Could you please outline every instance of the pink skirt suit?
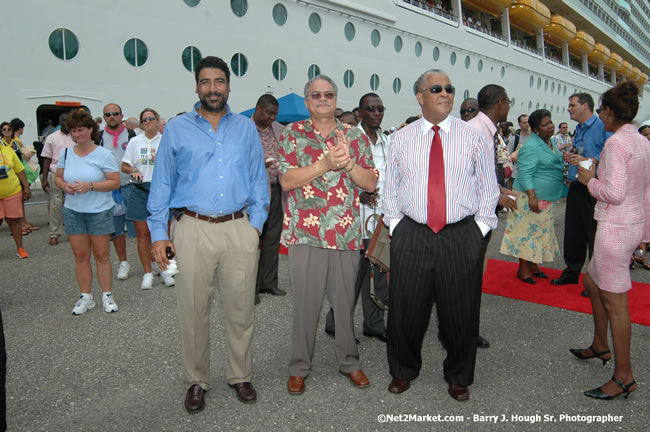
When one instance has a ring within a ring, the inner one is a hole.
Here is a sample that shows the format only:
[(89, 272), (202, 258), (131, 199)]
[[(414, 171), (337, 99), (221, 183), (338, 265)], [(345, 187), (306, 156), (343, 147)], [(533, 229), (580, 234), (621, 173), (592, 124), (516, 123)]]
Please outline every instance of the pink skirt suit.
[(598, 222), (593, 255), (588, 267), (588, 272), (600, 289), (615, 293), (626, 293), (631, 287), (629, 264), (631, 255), (641, 242), (650, 240), (650, 178), (647, 174), (650, 167), (650, 146), (647, 139), (640, 134), (634, 126), (627, 124), (617, 130), (605, 143), (598, 168), (598, 177), (589, 181), (588, 188), (591, 195), (598, 200), (595, 209), (595, 218)]

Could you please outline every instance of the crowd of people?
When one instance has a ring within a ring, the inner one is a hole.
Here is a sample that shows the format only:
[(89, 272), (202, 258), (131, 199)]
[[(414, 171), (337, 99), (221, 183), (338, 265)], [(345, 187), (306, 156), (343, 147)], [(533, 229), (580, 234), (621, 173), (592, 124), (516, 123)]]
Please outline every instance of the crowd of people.
[[(543, 109), (519, 115), (517, 132), (507, 120), (511, 102), (505, 88), (490, 83), (460, 105), (460, 117), (451, 116), (456, 92), (449, 75), (441, 70), (426, 70), (414, 84), (421, 113), (384, 132), (381, 127), (386, 108), (376, 92), (363, 95), (354, 111), (337, 108), (338, 87), (331, 78), (320, 74), (304, 84), (305, 105), (311, 117), (285, 126), (277, 123), (278, 101), (269, 93), (259, 97), (252, 120), (230, 111), (230, 69), (219, 57), (204, 57), (194, 71), (199, 100), (191, 111), (179, 114), (163, 128), (157, 110), (147, 107), (139, 115), (137, 135), (124, 125), (121, 107), (113, 102), (103, 108), (103, 131), (87, 111), (77, 109), (59, 118), (60, 129), (46, 136), (43, 151), (43, 188), (49, 195), (49, 244), (56, 247), (64, 230), (72, 249), (80, 295), (72, 314), (81, 315), (96, 306), (91, 289), (93, 255), (105, 312), (117, 312), (109, 250), (112, 241), (120, 261), (116, 279), (128, 279), (131, 268), (126, 255), (125, 223), (131, 222), (143, 271), (141, 289), (151, 289), (156, 274), (166, 286), (176, 286), (186, 396), (183, 404), (190, 414), (202, 410), (210, 385), (209, 298), (217, 286), (223, 299), (227, 356), (226, 379), (242, 403), (258, 399), (253, 384), (252, 343), (254, 308), (262, 294), (286, 295), (278, 285), (278, 251), (281, 243), (288, 247), (293, 309), (287, 388), (290, 395), (302, 394), (313, 367), (318, 322), (325, 292), (331, 305), (324, 331), (334, 338), (339, 371), (357, 388), (371, 384), (362, 368), (352, 316), (360, 296), (363, 310), (363, 335), (386, 343), (391, 393), (406, 392), (422, 367), (421, 348), (434, 305), (438, 316), (440, 340), (448, 354), (442, 368), (451, 398), (467, 401), (474, 376), (477, 347), (488, 348), (490, 343), (479, 335), (481, 289), (488, 245), (502, 210), (508, 213), (500, 252), (519, 259), (517, 278), (527, 285), (548, 277), (538, 266), (561, 254), (553, 223), (554, 204), (566, 196), (564, 251), (565, 269), (553, 285), (576, 284), (587, 256), (589, 261), (584, 284), (593, 309), (594, 335), (590, 348), (570, 350), (578, 359), (616, 360), (613, 379), (584, 395), (606, 400), (637, 390), (630, 360), (630, 324), (626, 293), (631, 287), (629, 269), (632, 258), (645, 265), (645, 247), (650, 238), (650, 143), (650, 125), (633, 126), (639, 103), (636, 85), (624, 81), (603, 94), (595, 114), (592, 96), (579, 92), (568, 99), (568, 113), (578, 124), (573, 135), (564, 121), (556, 131), (551, 112)], [(26, 224), (23, 202), (31, 197), (23, 150), (10, 123), (2, 123), (0, 182), (0, 217), (8, 221), (20, 258), (29, 257), (21, 244)], [(363, 255), (378, 223), (386, 224), (391, 234), (390, 280)], [(612, 331), (614, 355), (608, 350), (607, 329)]]

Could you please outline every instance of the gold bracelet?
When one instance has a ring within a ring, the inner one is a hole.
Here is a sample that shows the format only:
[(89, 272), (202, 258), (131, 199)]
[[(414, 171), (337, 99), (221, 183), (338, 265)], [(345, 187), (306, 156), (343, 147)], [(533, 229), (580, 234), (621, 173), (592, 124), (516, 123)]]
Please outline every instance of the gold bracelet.
[[(355, 161), (351, 159), (349, 163), (348, 163), (345, 168), (344, 166), (345, 171), (349, 173), (353, 170), (355, 165)], [(349, 169), (346, 167), (351, 163), (352, 163), (352, 167)]]

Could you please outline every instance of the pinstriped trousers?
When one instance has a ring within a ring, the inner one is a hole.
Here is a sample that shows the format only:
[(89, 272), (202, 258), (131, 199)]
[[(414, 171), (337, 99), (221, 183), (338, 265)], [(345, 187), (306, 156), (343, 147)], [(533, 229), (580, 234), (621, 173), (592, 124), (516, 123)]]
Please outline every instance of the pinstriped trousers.
[(391, 376), (401, 380), (413, 380), (418, 376), (422, 365), (421, 352), (424, 337), (428, 327), (434, 301), (437, 307), (441, 339), (447, 348), (447, 356), (443, 363), (444, 378), (450, 384), (469, 387), (473, 382), (479, 325), (483, 259), (485, 252), (485, 240), (472, 215), (460, 221), (446, 226), (436, 234), (428, 226), (404, 217), (394, 230), (391, 243), (391, 277), (389, 287), (389, 308), (387, 328), (387, 353)]

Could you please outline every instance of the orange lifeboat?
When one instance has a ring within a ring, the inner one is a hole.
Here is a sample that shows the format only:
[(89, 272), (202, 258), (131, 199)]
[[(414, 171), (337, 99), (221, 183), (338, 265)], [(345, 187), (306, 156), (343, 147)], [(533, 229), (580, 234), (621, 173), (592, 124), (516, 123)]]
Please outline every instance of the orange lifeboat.
[(464, 0), (461, 2), (465, 5), (466, 4), (476, 9), (487, 13), (494, 16), (500, 16), (504, 9), (509, 7), (512, 3), (513, 0)]
[(515, 0), (510, 7), (509, 11), (510, 21), (511, 25), (520, 30), (530, 34), (534, 34), (540, 29), (550, 23), (551, 19), (551, 14), (549, 8), (541, 2), (537, 0)]
[(641, 71), (638, 67), (634, 67), (633, 66), (631, 75), (628, 78), (630, 81), (637, 82), (640, 80), (641, 76)]
[(577, 31), (575, 38), (571, 40), (568, 44), (569, 51), (573, 54), (578, 56), (585, 55), (590, 53), (594, 50), (595, 46), (595, 41), (593, 37), (585, 32), (580, 30), (581, 31)]
[(545, 41), (556, 46), (561, 47), (563, 43), (571, 41), (576, 35), (576, 27), (571, 21), (559, 15), (552, 15), (550, 23), (544, 27), (544, 37)]
[(641, 75), (641, 77), (637, 83), (638, 83), (639, 87), (643, 88), (648, 82), (648, 76), (647, 74), (642, 72)]
[(614, 71), (614, 72), (618, 72), (623, 66), (623, 60), (621, 56), (613, 52), (612, 52), (608, 60), (606, 61), (605, 66), (607, 68)]
[(595, 64), (605, 64), (609, 60), (611, 55), (611, 51), (607, 47), (600, 43), (596, 43), (594, 49), (588, 55), (589, 61)]
[(621, 69), (617, 72), (623, 77), (629, 77), (632, 73), (632, 65), (627, 61), (623, 61), (623, 65)]

